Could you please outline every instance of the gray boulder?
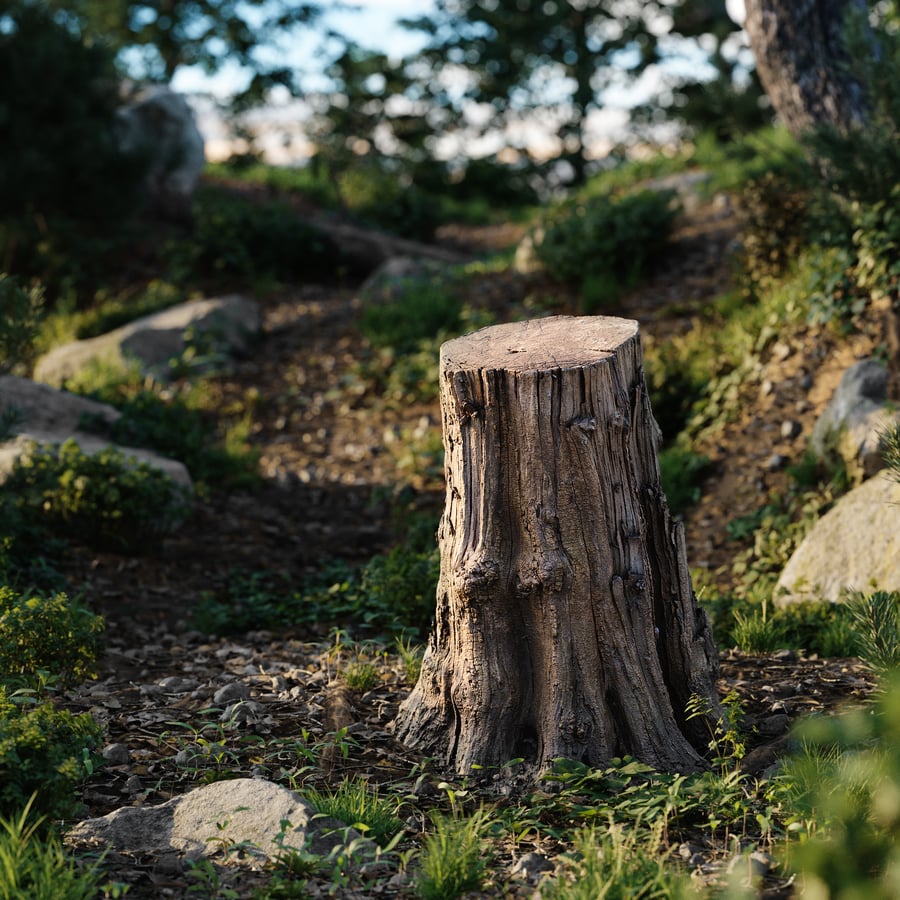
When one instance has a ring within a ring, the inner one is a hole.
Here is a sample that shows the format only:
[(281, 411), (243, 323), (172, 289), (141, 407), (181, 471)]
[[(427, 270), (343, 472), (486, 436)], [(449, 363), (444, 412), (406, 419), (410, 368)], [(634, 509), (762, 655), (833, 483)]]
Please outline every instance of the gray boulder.
[[(9, 375), (0, 376), (0, 414), (10, 411), (15, 417), (10, 427), (12, 433), (6, 441), (0, 442), (0, 484), (4, 481), (18, 460), (28, 451), (33, 441), (40, 445), (59, 445), (72, 437), (86, 454), (93, 454), (110, 446), (110, 442), (81, 429), (80, 423), (83, 416), (95, 416), (108, 423), (116, 421), (121, 415), (113, 407), (21, 378)], [(139, 463), (143, 462), (164, 472), (176, 483), (192, 490), (192, 480), (184, 464), (143, 448), (121, 447), (123, 454)]]
[[(262, 779), (243, 778), (212, 783), (156, 806), (131, 806), (118, 809), (105, 816), (80, 822), (67, 833), (66, 842), (75, 846), (96, 845), (137, 854), (166, 855), (174, 852), (190, 861), (214, 855), (221, 848), (240, 844), (245, 858), (252, 862), (275, 856), (284, 848), (301, 849), (324, 856), (333, 850), (360, 838), (359, 834), (333, 819), (321, 816), (295, 792)], [(225, 861), (239, 862), (241, 857), (233, 853)]]
[(184, 221), (190, 220), (193, 195), (205, 164), (204, 141), (196, 123), (193, 111), (184, 97), (163, 86), (152, 86), (136, 91), (117, 112), (117, 138), (119, 147), (124, 153), (142, 155), (148, 166), (144, 185), (147, 201), (153, 211), (167, 218)]
[(791, 557), (777, 582), (774, 598), (776, 603), (781, 604), (804, 600), (838, 601), (846, 590), (900, 590), (900, 484), (890, 472), (881, 472), (846, 495), (824, 516), (819, 520)]
[(143, 373), (164, 380), (171, 374), (171, 361), (181, 359), (191, 346), (201, 354), (215, 358), (247, 352), (251, 340), (261, 331), (261, 320), (258, 303), (239, 295), (191, 301), (136, 320), (103, 335), (56, 347), (37, 361), (34, 370), (34, 380), (60, 387), (90, 364), (100, 364), (123, 370), (130, 364), (137, 364)]
[(890, 411), (887, 404), (888, 372), (882, 364), (870, 359), (855, 364), (845, 372), (829, 403), (816, 423), (811, 436), (811, 448), (820, 459), (835, 451), (845, 463), (851, 478), (859, 482), (877, 472), (883, 465), (880, 449), (881, 436), (889, 426), (900, 419), (897, 412)]

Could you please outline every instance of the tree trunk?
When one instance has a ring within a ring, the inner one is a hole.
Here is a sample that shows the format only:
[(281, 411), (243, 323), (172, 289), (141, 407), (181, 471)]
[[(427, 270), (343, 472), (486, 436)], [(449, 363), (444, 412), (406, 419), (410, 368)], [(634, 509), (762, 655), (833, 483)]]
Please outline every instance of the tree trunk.
[(866, 0), (745, 0), (746, 17), (744, 25), (750, 40), (760, 80), (781, 120), (796, 137), (817, 126), (832, 126), (843, 130), (865, 120), (865, 101), (863, 88), (847, 70), (848, 57), (844, 42), (845, 17), (850, 9), (857, 8), (862, 16), (867, 16)]
[(524, 758), (532, 774), (546, 770), (555, 758), (577, 759), (597, 767), (628, 753), (661, 770), (697, 770), (710, 735), (707, 720), (686, 718), (687, 703), (695, 695), (715, 710), (717, 658), (709, 624), (692, 591), (681, 524), (672, 521), (660, 485), (657, 452), (659, 433), (646, 392), (637, 322), (614, 318), (561, 316), (487, 328), (442, 345), (440, 382), (446, 463), (446, 501), (439, 532), (441, 563), (436, 616), (418, 683), (400, 709), (395, 724), (397, 737), (459, 774)]

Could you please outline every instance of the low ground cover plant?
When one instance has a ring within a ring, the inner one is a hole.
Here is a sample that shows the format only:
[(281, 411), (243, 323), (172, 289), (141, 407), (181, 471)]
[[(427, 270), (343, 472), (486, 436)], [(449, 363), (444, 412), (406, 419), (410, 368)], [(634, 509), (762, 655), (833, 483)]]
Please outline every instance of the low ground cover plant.
[(618, 196), (592, 196), (588, 200), (566, 203), (549, 215), (536, 234), (534, 252), (553, 278), (581, 286), (582, 312), (592, 313), (612, 304), (624, 290), (634, 287), (649, 265), (665, 248), (678, 211), (674, 192), (645, 190)]
[(13, 495), (22, 514), (50, 532), (78, 539), (94, 546), (139, 552), (155, 545), (172, 526), (186, 515), (188, 503), (184, 490), (158, 469), (128, 460), (121, 451), (111, 447), (92, 455), (85, 454), (74, 440), (70, 439), (57, 448), (35, 445), (18, 460), (4, 487)]

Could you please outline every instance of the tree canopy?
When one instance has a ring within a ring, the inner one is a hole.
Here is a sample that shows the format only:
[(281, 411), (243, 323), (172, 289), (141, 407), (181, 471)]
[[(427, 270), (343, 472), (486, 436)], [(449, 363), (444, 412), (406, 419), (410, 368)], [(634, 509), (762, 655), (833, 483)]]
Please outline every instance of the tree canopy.
[(144, 80), (167, 83), (181, 67), (199, 66), (208, 75), (219, 72), (226, 64), (244, 69), (250, 77), (240, 95), (242, 102), (262, 101), (273, 86), (283, 85), (295, 90), (299, 89), (298, 71), (285, 60), (285, 43), (298, 27), (311, 25), (322, 11), (317, 0), (118, 0), (45, 0), (46, 5), (63, 21), (89, 39), (100, 39), (115, 51), (121, 64), (131, 76)]

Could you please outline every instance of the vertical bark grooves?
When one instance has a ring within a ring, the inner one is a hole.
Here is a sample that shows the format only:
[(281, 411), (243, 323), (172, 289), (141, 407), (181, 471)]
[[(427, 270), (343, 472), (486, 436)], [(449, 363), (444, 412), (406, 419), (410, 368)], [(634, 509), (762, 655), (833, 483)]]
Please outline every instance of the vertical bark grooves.
[(847, 70), (848, 56), (843, 37), (845, 17), (849, 9), (856, 8), (863, 17), (868, 15), (866, 0), (745, 0), (745, 28), (749, 37), (761, 82), (781, 119), (794, 136), (799, 136), (820, 125), (832, 126), (842, 130), (865, 121), (865, 102), (863, 88)]
[(474, 766), (499, 766), (520, 755), (539, 772), (560, 756), (599, 765), (628, 752), (657, 767), (673, 770), (698, 768), (708, 735), (704, 723), (686, 722), (685, 708), (692, 693), (715, 705), (716, 655), (707, 621), (692, 592), (680, 526), (672, 522), (660, 489), (657, 456), (659, 434), (645, 390), (637, 324), (607, 317), (554, 317), (485, 329), (443, 345), (441, 360), (441, 391), (447, 482), (445, 507), (439, 531), (441, 566), (436, 618), (417, 685), (401, 707), (395, 723), (397, 737), (460, 773)]

